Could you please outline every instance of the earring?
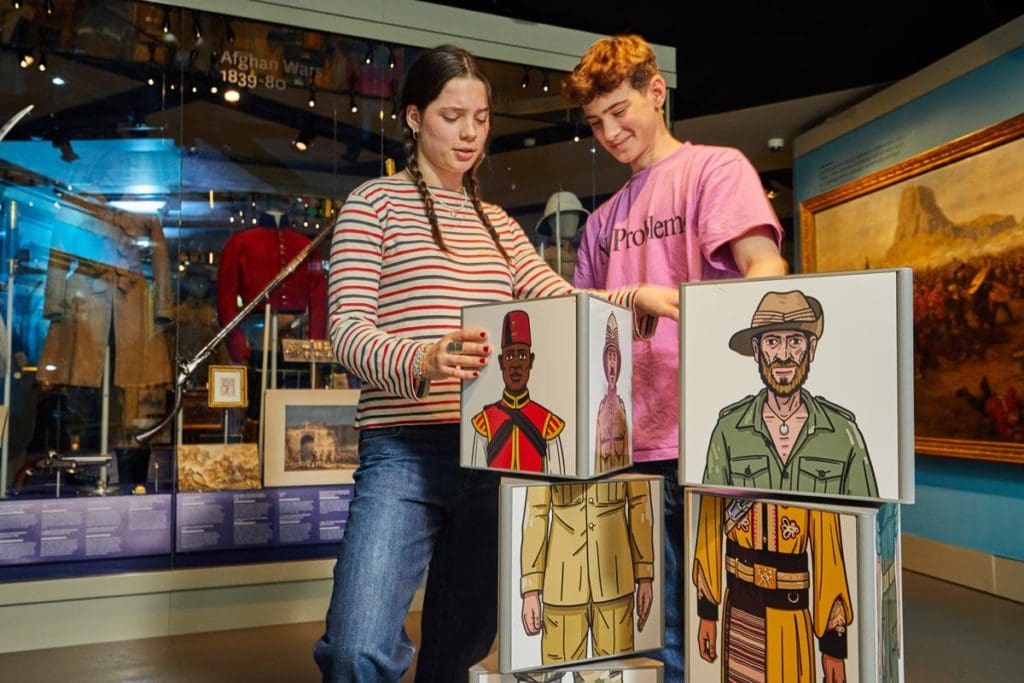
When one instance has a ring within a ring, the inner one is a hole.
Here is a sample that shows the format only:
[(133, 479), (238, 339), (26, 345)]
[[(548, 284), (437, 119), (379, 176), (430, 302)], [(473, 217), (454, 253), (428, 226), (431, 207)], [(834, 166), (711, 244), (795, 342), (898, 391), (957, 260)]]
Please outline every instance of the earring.
[(416, 129), (412, 129), (412, 136), (414, 140), (414, 141), (418, 139), (418, 130)]

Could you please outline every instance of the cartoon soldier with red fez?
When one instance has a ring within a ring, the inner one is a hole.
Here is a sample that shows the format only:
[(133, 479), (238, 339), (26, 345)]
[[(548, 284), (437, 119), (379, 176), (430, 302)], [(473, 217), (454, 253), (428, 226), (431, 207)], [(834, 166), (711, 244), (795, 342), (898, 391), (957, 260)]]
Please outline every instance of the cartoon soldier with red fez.
[[(501, 400), (486, 406), (471, 419), (476, 434), (473, 451), (473, 465), (480, 465), (484, 455), (488, 468), (540, 472), (559, 475), (564, 474), (565, 466), (560, 436), (566, 422), (545, 407), (531, 400), (527, 386), (535, 358), (531, 350), (532, 340), (528, 314), (522, 310), (514, 310), (507, 313), (503, 320), (501, 338), (501, 352), (498, 359), (505, 385)], [(548, 447), (553, 440), (553, 448)]]

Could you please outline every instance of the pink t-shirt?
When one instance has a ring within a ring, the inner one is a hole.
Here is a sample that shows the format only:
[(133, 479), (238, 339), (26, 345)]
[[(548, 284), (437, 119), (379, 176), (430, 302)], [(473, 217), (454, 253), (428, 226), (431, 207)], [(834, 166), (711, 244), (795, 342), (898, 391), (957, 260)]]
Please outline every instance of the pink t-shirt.
[[(623, 187), (588, 218), (583, 234), (573, 281), (576, 287), (612, 289), (626, 285), (649, 283), (674, 287), (683, 282), (741, 277), (728, 246), (731, 241), (757, 227), (771, 227), (779, 244), (783, 233), (754, 168), (737, 149), (685, 143), (668, 157), (633, 175)], [(678, 410), (678, 324), (662, 319), (652, 339), (633, 343), (633, 397), (633, 456), (638, 461), (678, 458), (679, 421)]]

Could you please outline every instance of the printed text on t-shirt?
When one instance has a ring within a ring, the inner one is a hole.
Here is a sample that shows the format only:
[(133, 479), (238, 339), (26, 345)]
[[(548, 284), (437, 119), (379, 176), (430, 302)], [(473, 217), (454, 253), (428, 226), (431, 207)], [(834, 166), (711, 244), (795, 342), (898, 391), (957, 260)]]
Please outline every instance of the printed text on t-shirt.
[(641, 227), (632, 230), (627, 227), (612, 229), (612, 251), (627, 250), (633, 247), (641, 247), (650, 239), (660, 239), (684, 233), (685, 229), (685, 218), (677, 215), (663, 220), (656, 220), (654, 216), (649, 216)]

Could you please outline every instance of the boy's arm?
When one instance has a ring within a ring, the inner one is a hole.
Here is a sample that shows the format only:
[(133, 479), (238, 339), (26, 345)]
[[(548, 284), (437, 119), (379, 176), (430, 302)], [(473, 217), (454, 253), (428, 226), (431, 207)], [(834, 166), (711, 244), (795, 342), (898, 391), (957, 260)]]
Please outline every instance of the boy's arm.
[(775, 241), (774, 233), (767, 225), (750, 230), (730, 243), (731, 252), (739, 270), (747, 278), (759, 277), (782, 276), (787, 275), (788, 267), (786, 262), (781, 256)]

